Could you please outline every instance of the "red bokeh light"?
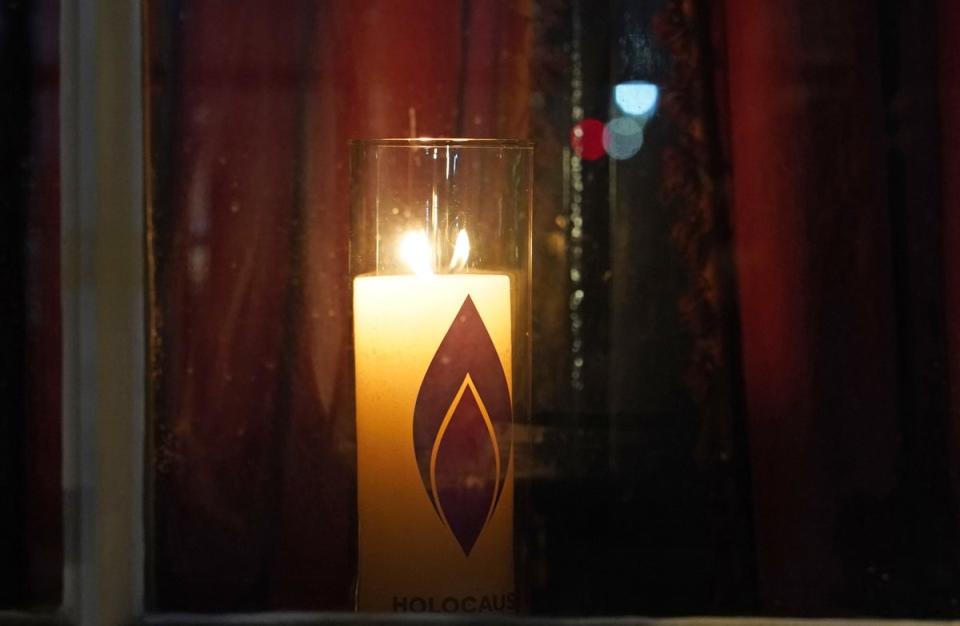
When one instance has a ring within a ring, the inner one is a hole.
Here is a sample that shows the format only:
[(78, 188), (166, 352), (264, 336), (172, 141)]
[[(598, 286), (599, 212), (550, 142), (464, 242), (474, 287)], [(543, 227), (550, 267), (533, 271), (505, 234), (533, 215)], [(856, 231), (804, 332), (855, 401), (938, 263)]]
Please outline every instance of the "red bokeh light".
[(602, 122), (596, 119), (588, 118), (576, 124), (571, 131), (570, 137), (571, 147), (578, 156), (586, 160), (595, 160), (601, 157), (605, 154), (603, 143), (603, 134), (604, 126)]

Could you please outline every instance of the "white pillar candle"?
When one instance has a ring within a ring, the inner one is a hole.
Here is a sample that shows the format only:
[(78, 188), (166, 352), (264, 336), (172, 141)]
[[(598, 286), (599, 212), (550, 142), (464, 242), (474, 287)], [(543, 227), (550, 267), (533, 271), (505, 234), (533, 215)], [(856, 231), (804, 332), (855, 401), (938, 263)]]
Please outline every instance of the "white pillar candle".
[(359, 609), (372, 611), (511, 612), (515, 609), (513, 551), (512, 355), (511, 280), (507, 274), (460, 273), (441, 275), (361, 275), (354, 280), (354, 314), (359, 536)]

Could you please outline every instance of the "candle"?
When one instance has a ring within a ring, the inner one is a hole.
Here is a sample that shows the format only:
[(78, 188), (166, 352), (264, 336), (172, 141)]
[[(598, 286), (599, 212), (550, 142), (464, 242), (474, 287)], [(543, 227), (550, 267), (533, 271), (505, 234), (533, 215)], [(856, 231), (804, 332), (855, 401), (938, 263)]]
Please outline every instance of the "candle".
[(530, 271), (533, 146), (526, 141), (494, 139), (370, 139), (351, 143), (351, 201), (353, 212), (350, 247), (353, 290), (358, 522), (357, 608), (376, 612), (511, 613), (520, 609), (515, 591), (514, 508), (515, 459), (518, 454), (513, 427), (528, 420), (530, 401)]
[[(361, 610), (411, 612), (510, 612), (515, 609), (513, 555), (512, 338), (511, 276), (499, 273), (432, 274), (432, 254), (421, 232), (402, 239), (400, 254), (415, 273), (404, 275), (361, 275), (354, 279), (354, 321), (359, 528), (358, 605)], [(466, 234), (461, 231), (449, 267), (461, 269), (468, 255)]]

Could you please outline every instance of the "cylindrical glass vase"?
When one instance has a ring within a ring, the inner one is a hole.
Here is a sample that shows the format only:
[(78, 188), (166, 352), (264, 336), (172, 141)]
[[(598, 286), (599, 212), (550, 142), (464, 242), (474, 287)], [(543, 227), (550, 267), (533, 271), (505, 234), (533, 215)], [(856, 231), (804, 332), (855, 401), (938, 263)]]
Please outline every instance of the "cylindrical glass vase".
[(389, 139), (354, 142), (352, 149), (353, 230), (351, 240), (355, 363), (358, 489), (358, 608), (365, 611), (475, 613), (516, 611), (517, 599), (514, 580), (514, 423), (525, 423), (529, 414), (532, 145), (527, 142), (479, 139)]

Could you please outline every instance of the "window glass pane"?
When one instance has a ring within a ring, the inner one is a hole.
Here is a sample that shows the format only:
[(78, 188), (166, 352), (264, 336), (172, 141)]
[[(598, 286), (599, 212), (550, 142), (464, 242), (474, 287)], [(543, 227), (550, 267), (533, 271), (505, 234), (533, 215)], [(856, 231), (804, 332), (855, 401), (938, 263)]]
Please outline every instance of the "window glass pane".
[(522, 610), (538, 614), (957, 616), (960, 564), (956, 504), (960, 291), (952, 257), (960, 244), (956, 178), (958, 94), (954, 8), (796, 0), (777, 3), (693, 0), (509, 0), (436, 2), (260, 0), (148, 2), (144, 2), (147, 63), (149, 380), (148, 605), (156, 610), (351, 610), (357, 572), (357, 507), (351, 341), (349, 140), (378, 137), (511, 137), (535, 140), (533, 251), (533, 405), (530, 423), (515, 424), (517, 585)]
[(0, 280), (4, 293), (0, 304), (0, 488), (0, 608), (52, 607), (60, 604), (62, 563), (61, 476), (61, 385), (59, 119), (59, 1), (43, 0), (35, 2), (7, 2), (0, 4), (0, 230)]
[(327, 129), (335, 113), (332, 80), (320, 79), (328, 34), (318, 35), (320, 3), (288, 2), (245, 2), (228, 7), (217, 2), (151, 2), (146, 4), (151, 113), (150, 130), (151, 361), (152, 511), (151, 604), (162, 609), (249, 610), (276, 607), (349, 607), (355, 546), (350, 397), (342, 372), (345, 344), (344, 294), (338, 281), (345, 270), (346, 214), (333, 202), (346, 183), (341, 157), (346, 138)]

